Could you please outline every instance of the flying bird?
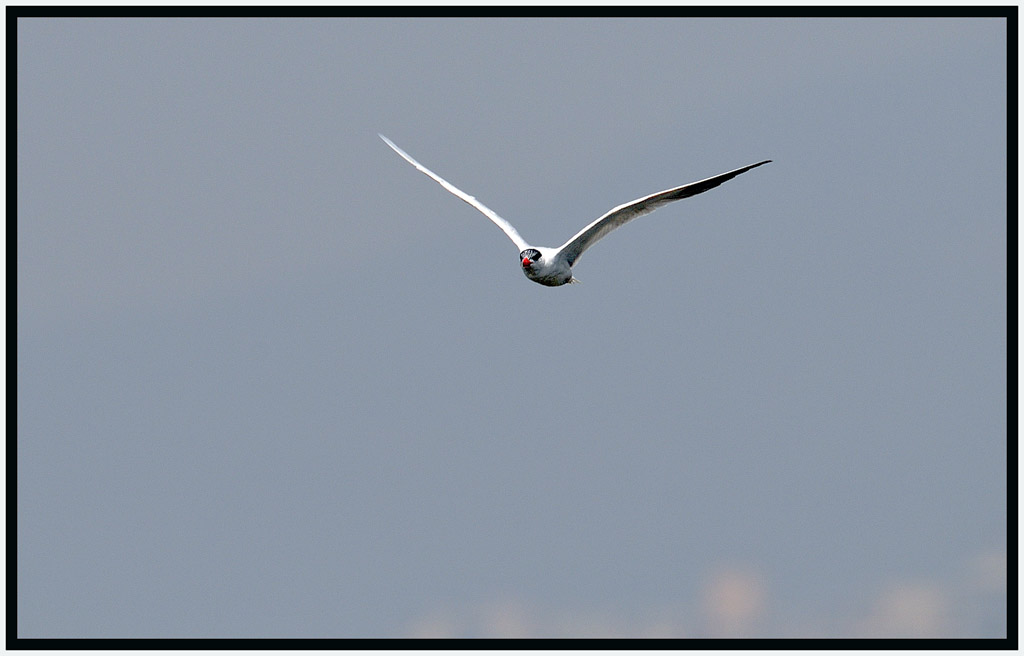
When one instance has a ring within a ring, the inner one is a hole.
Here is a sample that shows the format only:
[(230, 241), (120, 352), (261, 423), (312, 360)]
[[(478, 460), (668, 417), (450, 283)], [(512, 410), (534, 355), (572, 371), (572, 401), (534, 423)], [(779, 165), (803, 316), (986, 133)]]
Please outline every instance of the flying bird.
[(613, 230), (636, 218), (647, 214), (668, 203), (702, 193), (749, 170), (772, 161), (766, 160), (730, 171), (710, 178), (652, 194), (615, 207), (585, 227), (558, 248), (530, 246), (511, 224), (473, 197), (460, 190), (418, 162), (383, 135), (379, 134), (380, 138), (397, 153), (416, 168), (437, 182), (444, 188), (485, 215), (503, 231), (517, 246), (522, 269), (527, 278), (542, 285), (555, 286), (579, 282), (573, 275), (572, 268), (584, 252)]

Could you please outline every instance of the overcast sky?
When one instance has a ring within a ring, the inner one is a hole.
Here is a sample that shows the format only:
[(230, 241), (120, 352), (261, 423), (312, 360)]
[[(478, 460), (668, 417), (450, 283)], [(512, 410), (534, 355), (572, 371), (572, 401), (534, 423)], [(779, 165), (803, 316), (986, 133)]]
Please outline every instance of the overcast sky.
[[(1006, 632), (1007, 25), (1001, 19), (315, 20), (19, 20), (17, 31), (18, 81), (18, 634), (22, 637), (287, 637), (469, 635), (1005, 636)], [(629, 224), (586, 252), (574, 271), (583, 284), (545, 289), (521, 275), (514, 245), (488, 220), (407, 164), (377, 138), (378, 132), (512, 222), (529, 242), (554, 247), (614, 205), (767, 158), (774, 162)]]

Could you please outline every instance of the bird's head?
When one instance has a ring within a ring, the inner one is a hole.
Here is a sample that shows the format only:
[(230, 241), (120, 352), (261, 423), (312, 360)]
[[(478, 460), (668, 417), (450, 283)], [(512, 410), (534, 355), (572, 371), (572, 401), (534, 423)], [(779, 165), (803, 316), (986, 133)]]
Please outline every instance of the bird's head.
[(542, 255), (537, 249), (530, 248), (522, 251), (520, 254), (521, 263), (523, 268), (527, 269), (539, 260), (541, 259)]

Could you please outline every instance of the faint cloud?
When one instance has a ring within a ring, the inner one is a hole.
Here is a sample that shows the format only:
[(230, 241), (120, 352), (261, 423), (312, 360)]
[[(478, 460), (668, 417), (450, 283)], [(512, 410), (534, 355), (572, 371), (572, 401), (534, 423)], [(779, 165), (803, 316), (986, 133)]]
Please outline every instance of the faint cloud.
[(1009, 618), (1007, 588), (1007, 552), (1001, 548), (979, 552), (967, 562), (958, 592), (954, 597), (955, 609), (954, 615), (959, 629), (958, 634), (980, 637), (1006, 637)]
[(806, 615), (770, 596), (765, 573), (749, 565), (724, 565), (710, 572), (703, 586), (664, 605), (630, 610), (588, 605), (557, 607), (500, 596), (484, 602), (435, 608), (410, 624), (408, 634), (417, 637), (679, 637), (694, 636), (725, 637), (786, 636), (806, 638), (815, 637), (997, 637), (1006, 635), (1006, 592), (1007, 558), (1005, 550), (993, 549), (963, 561), (958, 575), (940, 582), (934, 579), (881, 581), (878, 595), (850, 615), (824, 606)]
[(876, 600), (868, 617), (859, 623), (858, 634), (870, 637), (937, 637), (951, 635), (950, 624), (950, 615), (951, 605), (949, 596), (942, 588), (932, 583), (903, 583), (889, 585)]
[(471, 637), (475, 636), (500, 638), (546, 637), (585, 637), (589, 638), (614, 637), (681, 637), (685, 634), (679, 616), (664, 609), (655, 609), (643, 618), (616, 617), (614, 613), (587, 608), (567, 608), (554, 611), (528, 605), (517, 600), (498, 599), (475, 606), (467, 606), (458, 611), (448, 608), (433, 610), (412, 622), (407, 633), (414, 637)]
[(410, 637), (421, 638), (441, 638), (460, 637), (457, 620), (451, 612), (436, 610), (424, 617), (414, 621), (410, 629)]
[(969, 563), (969, 580), (972, 587), (981, 592), (990, 593), (998, 593), (1006, 590), (1007, 572), (1007, 556), (1005, 551), (993, 551), (980, 554)]
[[(675, 616), (667, 616), (660, 619), (654, 619), (646, 623), (640, 629), (637, 635), (643, 638), (679, 638), (687, 636), (687, 632), (682, 623), (682, 615), (678, 614)], [(661, 615), (666, 615), (666, 613), (661, 613)]]
[(537, 634), (537, 630), (530, 619), (530, 615), (522, 602), (507, 600), (486, 605), (482, 610), (481, 627), (483, 634), (490, 637), (506, 637), (510, 638), (523, 637), (529, 637)]
[(761, 575), (749, 569), (743, 568), (729, 568), (716, 573), (703, 590), (702, 607), (708, 622), (708, 634), (718, 636), (738, 636), (749, 635), (756, 630), (764, 614), (766, 603), (766, 586)]

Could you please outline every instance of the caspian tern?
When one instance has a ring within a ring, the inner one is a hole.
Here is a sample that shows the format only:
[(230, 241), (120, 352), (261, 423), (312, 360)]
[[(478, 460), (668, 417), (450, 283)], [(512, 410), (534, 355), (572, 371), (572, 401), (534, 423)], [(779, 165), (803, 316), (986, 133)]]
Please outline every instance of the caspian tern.
[(580, 282), (573, 277), (572, 268), (583, 252), (613, 230), (638, 217), (647, 214), (668, 203), (702, 193), (749, 170), (772, 161), (766, 160), (740, 168), (706, 179), (652, 194), (616, 207), (588, 225), (558, 248), (530, 246), (510, 223), (473, 197), (460, 190), (422, 165), (380, 133), (380, 138), (397, 153), (416, 168), (437, 182), (445, 189), (481, 212), (499, 227), (516, 245), (520, 251), (519, 256), (523, 272), (531, 280), (548, 287)]

